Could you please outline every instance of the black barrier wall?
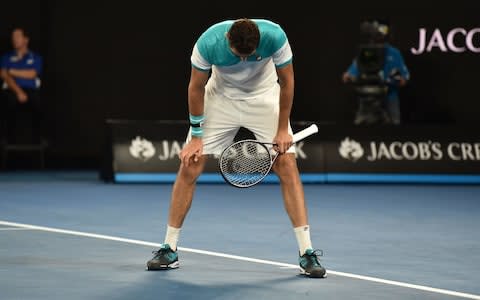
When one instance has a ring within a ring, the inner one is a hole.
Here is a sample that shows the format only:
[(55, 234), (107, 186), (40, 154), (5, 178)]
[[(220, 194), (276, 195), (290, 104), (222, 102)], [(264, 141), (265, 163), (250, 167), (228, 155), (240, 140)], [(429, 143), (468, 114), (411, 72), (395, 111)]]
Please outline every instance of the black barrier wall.
[[(467, 131), (461, 132), (447, 126), (436, 126), (344, 127), (336, 125), (319, 125), (319, 132), (295, 144), (298, 167), (305, 181), (324, 182), (336, 178), (335, 180), (346, 180), (353, 175), (361, 175), (355, 179), (372, 177), (371, 181), (388, 179), (393, 182), (405, 180), (402, 176), (408, 176), (413, 183), (428, 179), (431, 182), (473, 182), (480, 183), (480, 138)], [(110, 146), (107, 150), (109, 158), (103, 171), (103, 178), (107, 181), (130, 182), (173, 182), (180, 163), (178, 156), (185, 141), (185, 136), (188, 129), (188, 123), (183, 121), (156, 121), (108, 120), (107, 125), (109, 129)], [(219, 175), (218, 156), (211, 156), (205, 168), (205, 173)], [(313, 122), (294, 122), (291, 127), (297, 132), (309, 126)], [(249, 131), (242, 129), (237, 135), (236, 140), (253, 137)], [(220, 176), (210, 177), (209, 181), (221, 181)], [(445, 175), (449, 177), (449, 181), (444, 181)]]
[(7, 27), (11, 24), (27, 24), (32, 34), (33, 46), (45, 56), (44, 93), (47, 135), (50, 141), (49, 164), (83, 165), (86, 160), (98, 165), (105, 142), (105, 119), (156, 120), (184, 120), (187, 116), (187, 90), (190, 68), (189, 56), (196, 37), (211, 24), (224, 19), (244, 17), (267, 18), (280, 23), (287, 33), (293, 50), (296, 79), (295, 101), (292, 120), (315, 120), (321, 123), (346, 125), (352, 122), (356, 101), (350, 88), (340, 82), (341, 76), (357, 52), (359, 22), (366, 17), (388, 17), (392, 25), (392, 42), (403, 54), (412, 76), (410, 84), (401, 91), (403, 122), (416, 124), (433, 123), (468, 126), (475, 124), (480, 111), (477, 88), (480, 47), (480, 24), (478, 17), (480, 1), (458, 1), (446, 4), (435, 2), (388, 4), (370, 2), (361, 4), (329, 3), (329, 7), (311, 2), (290, 3), (287, 9), (276, 1), (241, 4), (221, 1), (199, 2), (175, 2), (169, 3), (149, 1), (132, 2), (30, 1), (28, 5), (9, 0), (1, 6), (0, 50), (8, 49), (9, 39)]
[[(186, 135), (188, 131), (188, 122), (182, 121), (143, 121), (110, 119), (105, 123), (108, 129), (109, 145), (105, 150), (105, 164), (102, 171), (104, 180), (114, 180), (115, 174), (133, 174), (137, 173), (146, 174), (176, 173), (180, 163), (179, 154), (185, 142)], [(303, 173), (324, 173), (325, 155), (323, 151), (323, 147), (319, 146), (319, 138), (308, 137), (309, 141), (301, 141), (295, 145), (297, 158)], [(211, 155), (205, 167), (205, 173), (218, 173), (218, 155)], [(235, 140), (254, 138), (253, 134), (242, 127), (238, 132)], [(291, 127), (295, 133), (307, 127), (313, 122), (294, 122)]]

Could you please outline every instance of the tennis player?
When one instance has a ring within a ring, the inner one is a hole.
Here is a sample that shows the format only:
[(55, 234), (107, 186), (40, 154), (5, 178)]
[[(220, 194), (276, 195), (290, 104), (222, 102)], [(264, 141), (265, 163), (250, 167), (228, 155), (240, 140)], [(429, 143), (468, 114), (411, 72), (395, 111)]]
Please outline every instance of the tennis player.
[(203, 170), (208, 154), (218, 154), (232, 143), (240, 127), (250, 130), (259, 141), (271, 141), (277, 145), (276, 149), (280, 154), (272, 168), (279, 177), (286, 211), (290, 219), (299, 247), (298, 258), (301, 273), (309, 277), (321, 278), (326, 276), (326, 269), (320, 265), (320, 250), (315, 250), (312, 246), (303, 186), (300, 178), (295, 156), (295, 149), (292, 145), (292, 131), (289, 120), (294, 96), (294, 73), (292, 61), (293, 54), (285, 32), (278, 24), (266, 19), (244, 19), (222, 21), (208, 28), (196, 41), (191, 56), (191, 75), (188, 90), (188, 100), (190, 127), (185, 145), (180, 154), (181, 164), (173, 187), (166, 231), (164, 242), (158, 251), (154, 251), (154, 257), (147, 262), (147, 270), (167, 270), (179, 267), (177, 245), (182, 225), (191, 205), (197, 179)]

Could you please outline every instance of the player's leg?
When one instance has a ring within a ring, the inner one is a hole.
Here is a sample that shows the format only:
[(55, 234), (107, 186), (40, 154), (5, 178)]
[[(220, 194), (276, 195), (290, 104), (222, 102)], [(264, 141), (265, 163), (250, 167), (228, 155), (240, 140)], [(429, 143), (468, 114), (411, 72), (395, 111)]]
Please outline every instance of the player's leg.
[[(302, 273), (312, 277), (325, 277), (326, 271), (320, 264), (317, 256), (318, 252), (314, 251), (312, 245), (310, 238), (310, 231), (308, 223), (308, 218), (302, 182), (301, 182), (295, 156), (295, 148), (291, 147), (285, 154), (279, 155), (273, 167), (273, 171), (279, 176), (284, 202), (284, 206), (292, 224), (299, 248), (299, 252), (300, 256), (299, 261), (301, 267)], [(279, 106), (279, 88), (277, 87), (264, 94), (262, 99), (255, 99), (251, 100), (247, 107), (248, 111), (245, 115), (245, 121), (246, 127), (252, 131), (258, 140), (265, 141), (273, 141), (277, 131), (278, 126)], [(293, 135), (291, 127), (289, 125), (289, 133)]]
[[(231, 100), (222, 97), (211, 93), (207, 91), (205, 94), (205, 101), (204, 112), (205, 120), (203, 126), (203, 155), (197, 163), (192, 163), (187, 167), (180, 165), (175, 182), (173, 186), (168, 217), (168, 222), (164, 242), (158, 251), (154, 251), (154, 256), (151, 260), (147, 262), (147, 269), (152, 270), (162, 270), (176, 268), (179, 266), (178, 260), (177, 245), (184, 220), (190, 208), (194, 194), (197, 179), (202, 172), (209, 155), (219, 154), (226, 146), (233, 142), (235, 136), (239, 128), (237, 121), (238, 113)], [(191, 138), (191, 131), (189, 131), (186, 142), (189, 142)]]
[[(193, 163), (186, 167), (182, 164), (180, 164), (176, 179), (173, 185), (168, 217), (168, 225), (175, 228), (181, 228), (185, 218), (190, 208), (198, 176), (201, 174), (207, 160), (207, 156), (203, 155), (196, 163)], [(174, 245), (172, 245), (176, 251), (176, 240)]]
[(284, 201), (285, 208), (293, 226), (299, 249), (299, 263), (302, 273), (310, 277), (326, 277), (326, 270), (321, 265), (318, 257), (322, 254), (319, 250), (313, 250), (310, 234), (310, 228), (308, 220), (307, 208), (305, 201), (303, 185), (301, 181), (294, 153), (286, 153), (278, 157), (273, 169), (280, 179), (281, 188)]
[[(286, 154), (279, 155), (273, 167), (273, 171), (279, 176), (282, 188), (286, 210), (294, 227), (304, 226), (308, 224), (307, 215), (304, 199), (303, 189), (298, 172), (295, 156), (295, 148), (291, 147)], [(276, 87), (267, 92), (258, 99), (253, 99), (246, 103), (245, 114), (245, 127), (254, 133), (257, 140), (269, 142), (273, 141), (278, 128), (279, 106), (279, 96), (280, 90), (277, 85)], [(293, 132), (289, 124), (289, 133), (293, 136)]]
[[(285, 208), (292, 224), (295, 228), (300, 227), (308, 226), (308, 219), (302, 182), (301, 182), (294, 153), (286, 153), (282, 155), (279, 155), (273, 167), (273, 170), (277, 175), (279, 177)], [(300, 249), (302, 253), (306, 249)]]
[(164, 241), (159, 250), (153, 252), (155, 256), (147, 262), (147, 270), (165, 270), (178, 268), (179, 264), (177, 250), (177, 245), (182, 225), (191, 206), (197, 178), (202, 172), (206, 162), (207, 158), (204, 154), (196, 163), (192, 163), (187, 167), (181, 163), (174, 183), (171, 195), (171, 199), (168, 217), (168, 223)]

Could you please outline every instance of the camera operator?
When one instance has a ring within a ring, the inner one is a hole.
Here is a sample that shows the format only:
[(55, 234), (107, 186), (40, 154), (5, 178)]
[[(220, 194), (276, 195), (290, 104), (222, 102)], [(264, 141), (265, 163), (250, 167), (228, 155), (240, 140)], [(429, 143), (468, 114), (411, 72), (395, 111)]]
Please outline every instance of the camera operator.
[(356, 93), (359, 100), (359, 106), (354, 123), (357, 124), (365, 124), (382, 123), (399, 125), (401, 118), (400, 109), (399, 88), (405, 86), (410, 76), (409, 72), (401, 53), (397, 48), (388, 43), (389, 33), (389, 27), (388, 22), (376, 20), (367, 20), (362, 22), (360, 27), (361, 41), (358, 54), (342, 77), (343, 82), (354, 84)]

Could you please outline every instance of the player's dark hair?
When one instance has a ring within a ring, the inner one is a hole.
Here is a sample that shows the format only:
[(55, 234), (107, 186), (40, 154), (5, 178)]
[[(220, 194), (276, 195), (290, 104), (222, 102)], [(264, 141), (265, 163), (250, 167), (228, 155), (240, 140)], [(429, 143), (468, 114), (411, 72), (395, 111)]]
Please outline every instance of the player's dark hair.
[(228, 32), (228, 36), (231, 48), (232, 47), (241, 54), (251, 54), (258, 47), (260, 39), (260, 33), (257, 24), (253, 21), (249, 19), (243, 18), (235, 21), (232, 25)]

